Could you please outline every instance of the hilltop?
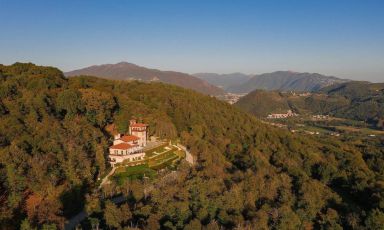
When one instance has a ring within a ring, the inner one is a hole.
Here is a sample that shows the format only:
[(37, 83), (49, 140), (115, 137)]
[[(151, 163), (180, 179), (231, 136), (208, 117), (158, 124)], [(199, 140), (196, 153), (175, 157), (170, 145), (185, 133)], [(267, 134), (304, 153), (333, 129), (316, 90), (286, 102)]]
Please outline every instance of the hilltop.
[(121, 62), (116, 64), (112, 64), (96, 65), (77, 70), (70, 71), (65, 73), (66, 76), (87, 75), (100, 77), (108, 79), (121, 80), (139, 80), (148, 82), (153, 81), (158, 81), (179, 86), (186, 88), (195, 90), (202, 93), (210, 95), (219, 95), (224, 94), (223, 90), (215, 86), (209, 84), (209, 83), (191, 75), (179, 72), (171, 71), (163, 71), (155, 69), (151, 69), (140, 66), (126, 62)]
[(327, 76), (315, 73), (303, 73), (288, 71), (277, 71), (275, 72), (262, 74), (254, 76), (247, 81), (240, 84), (229, 87), (226, 91), (236, 93), (248, 93), (256, 89), (272, 90), (289, 91), (315, 91), (328, 86), (340, 83), (347, 82), (348, 80), (336, 78), (337, 77)]
[[(65, 78), (62, 72), (56, 68), (17, 63), (10, 66), (0, 66), (0, 226), (10, 229), (38, 227), (61, 228), (66, 220), (81, 210), (86, 210), (91, 216), (82, 226), (88, 228), (96, 223), (104, 229), (136, 226), (142, 229), (226, 229), (259, 227), (263, 229), (293, 229), (308, 228), (329, 229), (356, 228), (379, 229), (383, 222), (383, 203), (384, 149), (382, 140), (364, 140), (305, 137), (274, 128), (261, 122), (255, 117), (215, 98), (175, 86), (156, 82), (126, 81), (116, 81), (87, 76)], [(150, 126), (150, 134), (166, 139), (180, 141), (197, 158), (194, 167), (179, 166), (175, 177), (164, 181), (126, 180), (122, 185), (114, 184), (98, 192), (98, 178), (108, 173), (107, 149), (113, 139), (105, 130), (106, 125), (113, 123), (120, 129), (127, 127), (127, 120), (133, 115)], [(108, 200), (101, 202), (100, 197), (109, 198), (120, 194), (128, 199), (123, 204), (117, 205)], [(144, 189), (147, 183), (153, 183), (150, 193)]]

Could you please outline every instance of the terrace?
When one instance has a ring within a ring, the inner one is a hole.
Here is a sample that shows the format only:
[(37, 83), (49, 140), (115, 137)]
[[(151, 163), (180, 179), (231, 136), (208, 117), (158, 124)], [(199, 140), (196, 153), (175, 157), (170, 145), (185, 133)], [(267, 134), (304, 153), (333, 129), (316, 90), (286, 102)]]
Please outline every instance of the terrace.
[(133, 180), (147, 178), (152, 179), (156, 176), (158, 171), (166, 168), (172, 170), (176, 169), (176, 167), (180, 160), (186, 158), (186, 153), (183, 149), (176, 145), (166, 142), (158, 142), (158, 144), (154, 145), (150, 148), (146, 148), (147, 150), (145, 152), (146, 155), (144, 159), (136, 161), (124, 161), (115, 165), (114, 171), (110, 173), (111, 178), (118, 184), (123, 183), (124, 179)]

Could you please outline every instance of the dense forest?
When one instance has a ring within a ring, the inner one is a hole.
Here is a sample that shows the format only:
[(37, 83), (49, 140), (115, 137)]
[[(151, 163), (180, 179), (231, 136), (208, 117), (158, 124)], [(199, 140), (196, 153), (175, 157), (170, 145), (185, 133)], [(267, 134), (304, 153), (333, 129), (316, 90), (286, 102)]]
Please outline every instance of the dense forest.
[(355, 120), (364, 121), (380, 129), (384, 129), (384, 83), (354, 82), (348, 82), (323, 88), (317, 92), (304, 96), (299, 96), (299, 93), (294, 94), (290, 92), (255, 90), (239, 100), (236, 104), (236, 106), (259, 117), (265, 117), (270, 113), (276, 113), (285, 112), (290, 109), (299, 114), (320, 114)]
[[(111, 229), (219, 229), (247, 228), (268, 229), (384, 229), (384, 139), (367, 140), (349, 139), (342, 140), (295, 135), (263, 124), (256, 118), (222, 101), (188, 90), (167, 84), (117, 81), (81, 76), (68, 79), (56, 68), (17, 63), (10, 66), (0, 65), (0, 226), (5, 229), (62, 229), (66, 220), (81, 210), (86, 210), (90, 215), (88, 221), (91, 227), (98, 225)], [(122, 186), (110, 186), (101, 191), (97, 191), (97, 181), (110, 169), (106, 160), (107, 149), (113, 138), (104, 130), (107, 124), (114, 123), (124, 132), (132, 115), (151, 125), (151, 134), (170, 139), (179, 139), (197, 159), (197, 163), (192, 167), (181, 164), (174, 180), (161, 182), (149, 193), (144, 192), (144, 182), (136, 181), (128, 182)], [(101, 197), (111, 197), (121, 193), (129, 199), (119, 206)]]

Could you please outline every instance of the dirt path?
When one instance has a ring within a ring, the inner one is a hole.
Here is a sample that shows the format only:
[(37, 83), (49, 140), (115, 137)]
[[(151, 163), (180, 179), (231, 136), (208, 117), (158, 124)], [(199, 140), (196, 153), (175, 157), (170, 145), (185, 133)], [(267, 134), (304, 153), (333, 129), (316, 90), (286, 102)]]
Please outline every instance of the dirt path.
[(107, 183), (109, 181), (109, 177), (114, 174), (115, 171), (117, 167), (113, 167), (111, 171), (102, 179), (102, 181), (99, 186), (99, 189), (101, 189), (103, 185)]
[(185, 160), (192, 165), (194, 164), (194, 159), (192, 155), (187, 149), (186, 147), (180, 144), (176, 144), (178, 145), (172, 145), (174, 146), (180, 150), (184, 151), (186, 153), (186, 157)]

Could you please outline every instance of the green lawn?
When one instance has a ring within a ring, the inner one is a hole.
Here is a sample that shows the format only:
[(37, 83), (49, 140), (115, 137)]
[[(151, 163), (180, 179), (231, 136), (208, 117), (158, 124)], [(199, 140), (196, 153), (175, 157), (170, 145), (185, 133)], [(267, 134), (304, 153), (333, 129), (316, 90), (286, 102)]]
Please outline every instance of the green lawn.
[(173, 147), (169, 150), (148, 160), (148, 164), (150, 168), (157, 170), (168, 167), (169, 168), (172, 166), (174, 166), (174, 161), (175, 163), (178, 159), (182, 158), (182, 155), (178, 149), (174, 147)]
[[(166, 151), (165, 147), (169, 145), (165, 144), (146, 152), (146, 159), (142, 161), (143, 164), (132, 166), (128, 166), (131, 164), (135, 164), (138, 162), (124, 162), (125, 167), (122, 166), (116, 169), (115, 173), (112, 178), (117, 184), (121, 185), (124, 181), (128, 179), (130, 180), (141, 179), (145, 176), (151, 178), (156, 177), (156, 171), (164, 168), (168, 168), (173, 169), (176, 167), (177, 163), (180, 159), (185, 157), (185, 152), (181, 151), (174, 147), (168, 146), (172, 149)], [(164, 152), (158, 155), (152, 153), (156, 151), (157, 153)]]
[(157, 155), (148, 160), (149, 165), (154, 164), (155, 164), (159, 163), (165, 159), (169, 158), (176, 155), (175, 152), (178, 149), (174, 148), (171, 148), (171, 149), (159, 155)]
[(166, 143), (164, 144), (163, 144), (155, 148), (145, 152), (146, 153), (146, 157), (151, 157), (155, 155), (154, 152), (160, 153), (161, 152), (165, 151), (165, 147), (169, 145)]
[(141, 179), (145, 176), (151, 178), (152, 178), (156, 175), (156, 171), (150, 168), (149, 168), (147, 164), (144, 164), (140, 165), (127, 167), (123, 167), (116, 169), (116, 171), (112, 178), (117, 184), (121, 185), (126, 179), (133, 180), (137, 179)]
[(321, 127), (315, 126), (314, 126), (307, 125), (303, 127), (299, 127), (295, 126), (295, 130), (296, 129), (304, 131), (310, 131), (324, 133), (330, 132), (330, 131)]
[(186, 157), (186, 153), (185, 152), (181, 150), (177, 150), (176, 152), (175, 150), (175, 154), (179, 156), (181, 158), (185, 158)]
[(174, 163), (179, 157), (175, 154), (174, 153), (168, 157), (158, 161), (156, 161), (156, 163), (150, 166), (153, 169), (157, 170), (168, 167), (169, 168), (175, 166)]

